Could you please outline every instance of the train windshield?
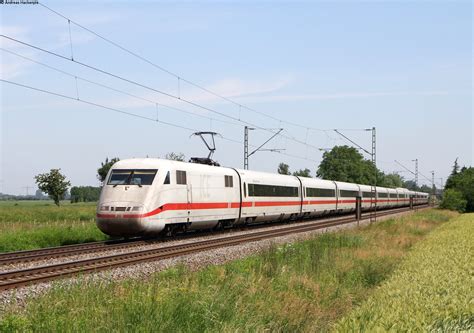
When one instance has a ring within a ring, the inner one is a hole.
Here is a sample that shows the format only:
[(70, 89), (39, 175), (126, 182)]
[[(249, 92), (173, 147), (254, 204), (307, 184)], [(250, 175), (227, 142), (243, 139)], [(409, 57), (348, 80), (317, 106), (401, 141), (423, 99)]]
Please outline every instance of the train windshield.
[(140, 186), (145, 185), (151, 185), (158, 170), (154, 169), (113, 169), (107, 184), (116, 186), (119, 185), (136, 185)]

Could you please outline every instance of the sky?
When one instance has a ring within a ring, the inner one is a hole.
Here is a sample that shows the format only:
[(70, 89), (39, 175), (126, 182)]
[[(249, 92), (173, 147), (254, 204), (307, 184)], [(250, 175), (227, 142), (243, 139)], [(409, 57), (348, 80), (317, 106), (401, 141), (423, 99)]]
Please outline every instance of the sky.
[[(99, 186), (95, 171), (106, 158), (163, 157), (169, 152), (182, 152), (187, 156), (207, 156), (207, 150), (199, 138), (191, 136), (193, 131), (214, 131), (220, 133), (214, 158), (225, 166), (243, 168), (243, 138), (245, 125), (257, 128), (249, 133), (251, 151), (269, 138), (276, 129), (284, 130), (264, 147), (281, 152), (260, 151), (250, 157), (249, 164), (251, 170), (276, 172), (279, 162), (288, 163), (291, 171), (308, 167), (314, 177), (324, 149), (350, 143), (334, 132), (336, 128), (370, 151), (371, 132), (359, 130), (377, 127), (377, 166), (385, 172), (398, 172), (408, 180), (414, 177), (394, 160), (414, 171), (414, 159), (419, 159), (420, 183), (430, 184), (432, 170), (437, 184), (448, 177), (455, 159), (462, 165), (472, 165), (474, 153), (473, 134), (472, 1), (340, 1), (330, 2), (256, 1), (40, 1), (69, 19), (71, 23), (40, 5), (1, 5), (0, 80), (0, 192), (14, 194), (33, 193), (36, 188), (33, 176), (59, 167), (74, 186), (88, 185)], [(75, 24), (76, 23), (143, 57), (148, 63)], [(20, 44), (2, 36), (8, 36), (63, 57)], [(63, 95), (53, 95), (9, 83), (4, 80)], [(206, 91), (234, 101), (230, 102)]]

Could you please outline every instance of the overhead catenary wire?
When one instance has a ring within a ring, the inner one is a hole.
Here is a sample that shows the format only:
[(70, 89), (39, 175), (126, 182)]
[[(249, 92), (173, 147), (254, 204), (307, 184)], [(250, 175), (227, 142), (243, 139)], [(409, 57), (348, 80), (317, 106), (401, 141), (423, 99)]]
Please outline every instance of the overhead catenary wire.
[[(173, 127), (189, 131), (194, 133), (198, 131), (197, 129), (161, 120), (158, 119), (140, 115), (104, 105), (83, 99), (74, 97), (44, 89), (0, 78), (0, 81), (23, 88), (55, 96), (74, 101), (101, 108), (126, 115), (157, 123), (159, 123)], [(283, 155), (294, 158), (316, 162), (316, 160), (311, 159), (292, 154), (277, 152)], [(239, 144), (240, 145), (244, 143), (238, 140), (222, 136), (223, 140)], [(251, 145), (249, 146), (256, 147), (255, 145)]]
[[(187, 99), (172, 94), (149, 86), (99, 68), (77, 60), (73, 60), (63, 55), (26, 42), (0, 33), (0, 36), (20, 44), (51, 55), (55, 56), (64, 60), (69, 61), (87, 68), (120, 80), (163, 95), (183, 102), (198, 108), (217, 114), (226, 118), (234, 120), (253, 127), (262, 130), (275, 134), (275, 132), (267, 128), (245, 121), (208, 107), (202, 105)], [(310, 147), (316, 150), (320, 148), (306, 143), (294, 137), (280, 133), (280, 135), (300, 144)]]
[(178, 98), (181, 98), (180, 87), (180, 81), (184, 82), (199, 89), (239, 107), (239, 112), (242, 107), (247, 110), (261, 115), (273, 120), (285, 123), (296, 127), (305, 128), (315, 131), (331, 131), (328, 129), (324, 129), (316, 128), (281, 119), (242, 104), (230, 98), (217, 93), (203, 86), (185, 78), (183, 76), (176, 73), (161, 66), (139, 54), (119, 44), (89, 28), (75, 21), (63, 14), (42, 3), (38, 3), (44, 8), (82, 29), (90, 33), (106, 42), (127, 53), (156, 68), (165, 73), (172, 76), (178, 80)]
[[(220, 119), (214, 118), (182, 109), (172, 106), (165, 104), (146, 98), (118, 89), (112, 87), (101, 83), (84, 78), (58, 68), (19, 54), (13, 51), (5, 49), (0, 46), (0, 50), (16, 56), (62, 74), (76, 79), (76, 90), (78, 91), (77, 85), (77, 79), (103, 88), (135, 98), (140, 100), (145, 101), (150, 103), (156, 107), (160, 106), (180, 112), (199, 117), (224, 123), (242, 127), (242, 125), (238, 123)], [(80, 93), (77, 91), (77, 96)]]
[[(137, 96), (121, 90), (93, 81), (87, 79), (82, 77), (77, 76), (73, 74), (44, 63), (35, 60), (17, 53), (0, 47), (0, 51), (1, 50), (37, 64), (44, 66), (50, 69), (71, 77), (73, 77), (76, 81), (76, 88), (77, 96), (76, 100), (79, 100), (79, 94), (77, 84), (77, 79), (117, 92), (139, 99), (150, 102), (155, 104), (156, 110), (156, 117), (155, 121), (158, 121), (158, 107), (159, 105), (178, 111), (208, 119), (212, 122), (213, 121), (219, 121), (225, 123), (241, 126), (240, 124), (235, 123), (202, 115), (191, 112), (167, 105), (155, 102), (151, 100)], [(304, 158), (300, 156), (292, 154), (287, 153), (283, 153), (279, 151), (274, 151), (286, 156), (294, 158), (302, 159), (314, 162), (318, 162), (317, 160), (311, 159), (306, 157)], [(222, 137), (224, 140), (240, 144), (243, 142), (236, 140), (225, 137)], [(64, 97), (63, 95), (52, 92), (53, 95)], [(45, 90), (41, 89), (38, 91), (46, 92)], [(256, 147), (256, 145), (249, 145), (253, 147)], [(95, 107), (99, 104), (94, 103)], [(174, 126), (170, 123), (167, 123), (172, 126)]]
[[(400, 161), (395, 160), (396, 163), (401, 166), (408, 172), (414, 175), (416, 175), (416, 173), (411, 170), (399, 162)], [(420, 175), (424, 178), (429, 182), (430, 182), (431, 184), (432, 180), (425, 176), (425, 175), (418, 171), (418, 175)]]
[[(83, 99), (51, 91), (36, 87), (31, 86), (16, 82), (0, 78), (0, 81), (28, 89), (48, 94), (67, 99), (102, 108), (112, 111), (139, 118), (146, 120), (157, 122), (156, 119), (117, 109), (112, 107), (105, 106), (101, 104), (90, 101)], [(195, 129), (180, 125), (164, 121), (157, 121), (160, 123), (190, 131), (197, 131)]]

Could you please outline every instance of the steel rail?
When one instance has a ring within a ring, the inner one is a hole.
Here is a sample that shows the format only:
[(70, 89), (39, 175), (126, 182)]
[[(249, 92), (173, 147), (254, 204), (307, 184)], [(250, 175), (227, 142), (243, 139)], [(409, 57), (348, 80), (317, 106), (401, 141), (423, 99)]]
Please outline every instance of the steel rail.
[[(197, 231), (192, 233), (179, 234), (170, 239), (162, 238), (156, 238), (144, 239), (139, 237), (126, 240), (120, 239), (86, 243), (80, 244), (74, 244), (62, 246), (12, 252), (0, 253), (0, 266), (16, 264), (23, 262), (31, 262), (35, 261), (60, 258), (77, 255), (88, 254), (112, 250), (124, 249), (136, 247), (144, 245), (150, 245), (159, 242), (164, 242), (179, 239), (191, 238), (197, 236), (205, 236), (213, 233), (217, 235), (216, 232)], [(288, 223), (284, 221), (270, 224), (266, 223), (255, 224), (248, 226), (243, 226), (233, 229), (227, 229), (222, 232), (237, 232), (243, 230), (248, 230), (248, 228), (257, 229), (284, 224)]]
[[(216, 238), (190, 243), (113, 255), (70, 262), (12, 271), (0, 273), (0, 290), (6, 290), (36, 283), (80, 274), (90, 272), (94, 272), (149, 261), (160, 260), (198, 252), (206, 251), (218, 248), (237, 245), (242, 243), (283, 236), (291, 234), (316, 230), (356, 222), (358, 221), (352, 216), (335, 219), (314, 222), (301, 225), (294, 225), (279, 229), (266, 230), (255, 233)], [(379, 216), (383, 216), (395, 214), (408, 211), (413, 211), (409, 208), (399, 208), (379, 213)], [(371, 216), (364, 216), (360, 220), (368, 220)]]
[(217, 236), (221, 234), (238, 232), (243, 230), (267, 228), (289, 223), (287, 221), (270, 223), (264, 223), (242, 226), (238, 226), (232, 229), (225, 229), (220, 232), (212, 231), (195, 231), (191, 233), (185, 233), (176, 235), (171, 238), (154, 238), (146, 239), (140, 238), (125, 240), (111, 240), (79, 244), (75, 244), (62, 246), (12, 252), (0, 253), (0, 266), (43, 260), (60, 258), (70, 256), (94, 253), (120, 249), (132, 248), (144, 245), (148, 245), (181, 239), (191, 238), (197, 236), (201, 236), (213, 235)]
[(5, 265), (39, 260), (69, 256), (79, 254), (83, 254), (109, 250), (134, 247), (136, 246), (153, 243), (153, 242), (140, 239), (130, 239), (128, 240), (111, 240), (78, 244), (74, 244), (62, 246), (12, 252), (0, 253), (0, 265)]

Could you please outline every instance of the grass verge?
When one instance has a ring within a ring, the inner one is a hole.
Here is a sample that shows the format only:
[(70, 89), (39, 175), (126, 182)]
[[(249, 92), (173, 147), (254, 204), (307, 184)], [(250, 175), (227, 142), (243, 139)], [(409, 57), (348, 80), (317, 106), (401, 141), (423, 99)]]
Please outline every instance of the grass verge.
[(95, 203), (76, 204), (64, 203), (59, 207), (55, 206), (51, 201), (20, 201), (12, 202), (8, 201), (6, 202), (0, 202), (0, 252), (16, 251), (78, 243), (102, 240), (107, 239), (107, 236), (100, 232), (95, 225)]
[(365, 331), (433, 331), (454, 332), (474, 330), (474, 243), (473, 239), (474, 231), (474, 214), (464, 214), (452, 222), (441, 227), (430, 235), (426, 240), (417, 245), (408, 257), (385, 284), (359, 308), (338, 323), (335, 330), (343, 332), (352, 331), (358, 332)]
[(48, 293), (29, 301), (24, 308), (13, 305), (7, 309), (0, 323), (0, 331), (144, 331), (198, 332), (207, 331), (329, 331), (334, 323), (367, 298), (377, 286), (389, 276), (412, 246), (438, 225), (447, 221), (457, 214), (438, 210), (430, 210), (416, 213), (406, 217), (389, 220), (358, 229), (320, 235), (307, 241), (281, 246), (274, 246), (260, 254), (218, 266), (210, 266), (198, 271), (191, 271), (182, 266), (173, 268), (153, 275), (145, 280), (128, 280), (112, 282), (83, 282), (78, 285), (56, 286)]

